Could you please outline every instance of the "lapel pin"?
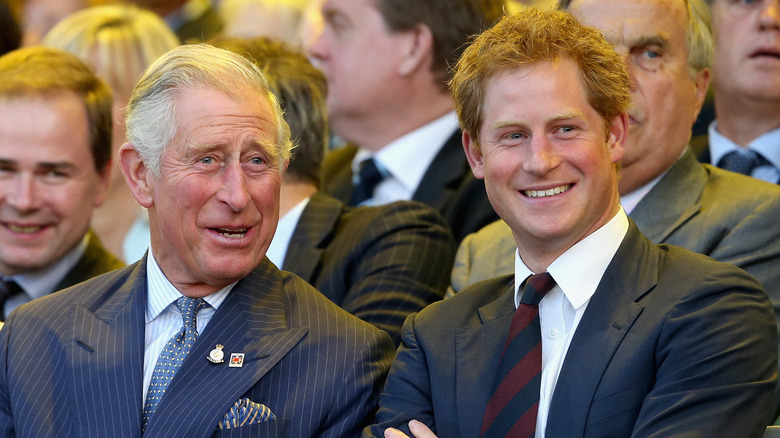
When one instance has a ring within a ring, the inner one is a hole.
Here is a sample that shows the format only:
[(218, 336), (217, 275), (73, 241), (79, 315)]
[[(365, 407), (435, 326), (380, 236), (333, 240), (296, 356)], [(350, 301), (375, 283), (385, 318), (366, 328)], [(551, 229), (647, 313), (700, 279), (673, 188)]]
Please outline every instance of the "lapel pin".
[(211, 362), (215, 364), (224, 363), (224, 358), (223, 345), (217, 344), (215, 349), (211, 350), (207, 359)]
[(229, 364), (229, 367), (242, 367), (244, 359), (244, 353), (231, 353)]

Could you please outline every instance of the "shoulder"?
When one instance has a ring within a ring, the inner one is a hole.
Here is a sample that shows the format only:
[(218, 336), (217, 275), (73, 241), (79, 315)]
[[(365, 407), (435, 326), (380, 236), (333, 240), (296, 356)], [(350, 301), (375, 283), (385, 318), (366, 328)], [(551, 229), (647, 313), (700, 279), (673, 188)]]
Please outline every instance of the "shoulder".
[(513, 295), (514, 279), (514, 274), (511, 274), (478, 282), (470, 285), (451, 297), (431, 304), (420, 311), (415, 317), (415, 326), (424, 329), (428, 327), (453, 333), (457, 330), (466, 327), (481, 324), (479, 310), (487, 306), (500, 306), (499, 300), (510, 302)]
[(353, 159), (356, 155), (358, 148), (355, 146), (350, 144), (331, 150), (327, 153), (323, 162), (323, 174), (327, 177), (327, 176), (337, 172), (342, 169), (350, 167)]
[(714, 202), (718, 202), (729, 205), (735, 208), (766, 203), (780, 206), (780, 186), (743, 175), (727, 171), (708, 164), (702, 164), (708, 176), (703, 196)]

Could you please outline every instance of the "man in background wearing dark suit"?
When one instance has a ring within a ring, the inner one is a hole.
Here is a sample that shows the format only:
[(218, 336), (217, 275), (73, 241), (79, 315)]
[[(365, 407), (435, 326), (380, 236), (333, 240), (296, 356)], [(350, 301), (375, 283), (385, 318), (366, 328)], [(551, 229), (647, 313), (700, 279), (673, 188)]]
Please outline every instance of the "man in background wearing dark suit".
[(399, 201), (381, 206), (349, 207), (319, 190), (322, 159), (326, 148), (328, 128), (325, 104), (327, 86), (324, 76), (303, 55), (282, 43), (262, 37), (249, 39), (221, 37), (211, 41), (216, 45), (250, 57), (265, 73), (273, 91), (280, 99), (295, 145), (290, 162), (281, 184), (280, 222), (266, 256), (278, 266), (300, 276), (337, 304), (354, 315), (388, 332), (397, 344), (400, 340), (401, 325), (408, 315), (443, 297), (447, 285), (455, 250), (455, 244), (450, 232), (436, 211), (424, 204), (410, 201)]
[(413, 200), (425, 203), (437, 209), (450, 227), (457, 241), (497, 218), (486, 197), (483, 183), (474, 178), (462, 153), (458, 123), (446, 85), (450, 67), (457, 59), (471, 36), (488, 27), (503, 14), (503, 0), (325, 0), (321, 7), (324, 24), (322, 31), (307, 48), (315, 64), (323, 70), (328, 81), (327, 109), (333, 132), (350, 144), (327, 155), (324, 165), (324, 191), (351, 205), (379, 205), (398, 200)]
[(111, 111), (112, 103), (110, 90), (83, 64), (72, 56), (56, 50), (33, 48), (14, 52), (0, 58), (0, 319), (4, 318), (17, 306), (122, 266), (121, 262), (101, 246), (98, 237), (88, 229), (93, 209), (102, 204), (106, 194), (111, 163)]
[(769, 420), (777, 374), (777, 348), (772, 307), (761, 285), (741, 269), (674, 246), (654, 244), (642, 235), (620, 206), (618, 191), (619, 167), (628, 133), (631, 83), (623, 61), (597, 29), (585, 27), (568, 13), (531, 10), (512, 15), (478, 37), (459, 60), (451, 85), (469, 162), (476, 176), (484, 178), (491, 203), (513, 231), (517, 247), (514, 274), (478, 283), (446, 300), (432, 304), (404, 322), (403, 341), (379, 401), (378, 424), (364, 431), (364, 436), (401, 436), (411, 431), (418, 438), (437, 434), (442, 437), (544, 437), (551, 438), (657, 436), (760, 436)]
[(708, 134), (695, 138), (691, 145), (699, 149), (700, 161), (715, 164), (719, 167), (752, 176), (775, 184), (780, 183), (780, 3), (776, 0), (748, 1), (708, 0), (712, 12), (715, 47), (713, 70), (713, 92), (716, 120), (709, 125)]
[(131, 96), (126, 116), (127, 142), (120, 150), (120, 164), (136, 200), (149, 211), (151, 244), (148, 254), (139, 262), (17, 309), (0, 332), (3, 363), (0, 367), (0, 435), (23, 437), (63, 436), (186, 437), (235, 436), (352, 437), (373, 417), (377, 393), (394, 352), (389, 335), (345, 312), (297, 276), (279, 270), (263, 256), (277, 227), (280, 183), (290, 157), (290, 131), (261, 71), (241, 56), (203, 44), (174, 48), (146, 70)]

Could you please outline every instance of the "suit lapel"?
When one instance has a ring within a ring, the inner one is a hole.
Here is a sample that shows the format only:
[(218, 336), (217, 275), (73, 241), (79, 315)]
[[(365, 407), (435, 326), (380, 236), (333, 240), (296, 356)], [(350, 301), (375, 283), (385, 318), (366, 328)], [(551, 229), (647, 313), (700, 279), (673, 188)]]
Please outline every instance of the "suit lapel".
[(707, 172), (697, 161), (690, 149), (686, 149), (683, 155), (669, 170), (636, 207), (630, 215), (644, 235), (654, 242), (660, 243), (666, 240), (674, 231), (700, 212), (702, 207), (701, 196), (707, 181)]
[(456, 373), (455, 392), (460, 435), (464, 437), (479, 436), (484, 412), (493, 390), (493, 377), (496, 373), (515, 308), (513, 303), (514, 275), (506, 276), (506, 286), (502, 288), (499, 298), (478, 310), (480, 325), (463, 328), (456, 333)]
[(441, 212), (447, 204), (463, 178), (463, 170), (467, 163), (462, 147), (461, 131), (457, 130), (447, 141), (436, 156), (423, 177), (412, 199), (429, 205)]
[[(110, 421), (130, 436), (140, 436), (140, 426), (142, 395), (145, 313), (146, 303), (146, 264), (142, 261), (137, 263), (126, 281), (122, 283), (116, 291), (108, 290), (103, 294), (105, 301), (97, 300), (99, 307), (91, 308), (81, 303), (75, 303), (73, 342), (71, 346), (74, 388), (89, 388), (84, 394), (89, 394), (88, 401), (74, 403), (73, 408), (86, 424), (93, 422), (100, 424), (109, 419), (104, 417), (110, 413)], [(93, 288), (106, 287), (95, 282)], [(96, 412), (101, 407), (105, 408), (105, 412)]]
[[(265, 258), (263, 263), (235, 286), (213, 317), (170, 384), (147, 428), (146, 436), (168, 436), (175, 430), (180, 436), (182, 431), (187, 436), (211, 436), (217, 425), (229, 408), (286, 355), (303, 337), (307, 332), (306, 328), (289, 329), (287, 319), (287, 313), (279, 271)], [(207, 360), (209, 353), (218, 344), (224, 345), (225, 363), (214, 364)], [(244, 353), (243, 367), (228, 367), (231, 353)], [(180, 421), (187, 421), (187, 426), (182, 425)]]
[(628, 233), (606, 271), (577, 328), (564, 361), (551, 402), (549, 419), (566, 417), (566, 421), (548, 421), (545, 435), (551, 438), (577, 436), (584, 436), (587, 417), (597, 388), (607, 367), (611, 361), (614, 353), (644, 308), (636, 301), (651, 290), (658, 282), (659, 262), (658, 251), (652, 243), (640, 234), (635, 224), (631, 223)]
[(318, 191), (310, 199), (300, 218), (291, 238), (282, 268), (288, 271), (294, 272), (309, 283), (314, 283), (315, 274), (322, 261), (322, 257), (326, 248), (326, 243), (332, 235), (336, 223), (341, 215), (344, 204)]

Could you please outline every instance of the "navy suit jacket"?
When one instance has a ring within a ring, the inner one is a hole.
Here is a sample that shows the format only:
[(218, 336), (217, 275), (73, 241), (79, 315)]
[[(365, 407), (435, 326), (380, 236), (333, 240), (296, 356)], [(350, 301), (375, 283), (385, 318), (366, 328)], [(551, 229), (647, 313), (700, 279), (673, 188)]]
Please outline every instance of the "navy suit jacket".
[(402, 201), (375, 207), (350, 207), (320, 191), (312, 196), (303, 212), (291, 238), (282, 268), (295, 273), (311, 284), (335, 303), (354, 315), (388, 332), (396, 344), (400, 343), (401, 326), (408, 315), (443, 297), (447, 286), (456, 248), (451, 233), (437, 212), (422, 203)]
[[(170, 384), (143, 436), (147, 437), (263, 436), (268, 437), (347, 437), (359, 435), (359, 431), (372, 417), (376, 402), (376, 392), (392, 359), (393, 347), (387, 334), (341, 310), (300, 278), (277, 269), (265, 258), (259, 267), (239, 281), (212, 318)], [(98, 277), (74, 287), (24, 305), (13, 312), (0, 332), (2, 366), (0, 370), (0, 435), (23, 437), (140, 437), (146, 297), (146, 258), (135, 264)], [(270, 407), (278, 420), (227, 430), (215, 430), (229, 408), (242, 396)], [(222, 344), (227, 358), (234, 352), (246, 353), (242, 368), (230, 368), (226, 363), (215, 365), (205, 359), (216, 344)]]
[[(459, 242), (467, 235), (498, 219), (487, 197), (483, 181), (475, 178), (468, 164), (462, 145), (461, 133), (458, 129), (448, 140), (436, 156), (424, 175), (412, 199), (429, 205), (438, 210), (451, 229), (455, 238)], [(324, 191), (346, 203), (350, 200), (353, 188), (352, 161), (358, 149), (352, 145), (346, 145), (327, 154), (323, 167), (324, 177)]]
[[(546, 430), (546, 438), (606, 437), (760, 437), (769, 421), (777, 373), (777, 348), (774, 317), (768, 297), (758, 282), (740, 269), (673, 246), (652, 244), (631, 222), (630, 228), (589, 303), (569, 346), (552, 399)], [(493, 381), (514, 311), (514, 279), (511, 275), (474, 284), (451, 298), (433, 304), (405, 322), (402, 343), (381, 396), (377, 424), (365, 430), (363, 435), (380, 437), (388, 425), (408, 432), (407, 422), (415, 417), (428, 425), (442, 438), (478, 437), (485, 408), (492, 393)]]

